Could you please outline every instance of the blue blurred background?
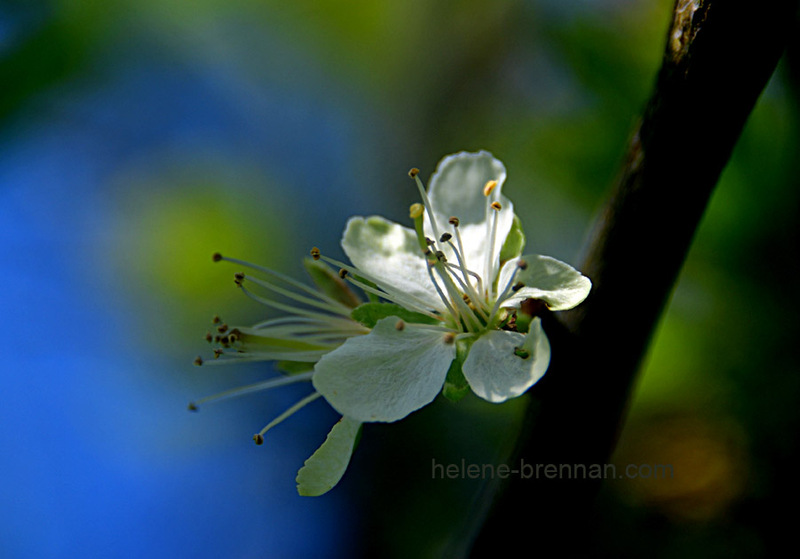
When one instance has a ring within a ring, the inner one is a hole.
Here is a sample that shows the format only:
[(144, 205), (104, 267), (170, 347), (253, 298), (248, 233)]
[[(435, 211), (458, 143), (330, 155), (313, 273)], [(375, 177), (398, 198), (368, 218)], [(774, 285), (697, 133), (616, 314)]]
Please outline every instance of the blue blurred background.
[[(4, 557), (350, 557), (381, 552), (385, 557), (434, 557), (463, 534), (464, 521), (479, 487), (474, 480), (430, 481), (430, 463), (500, 461), (513, 439), (525, 399), (497, 407), (468, 397), (456, 407), (440, 401), (396, 425), (368, 426), (351, 468), (341, 485), (322, 499), (299, 498), (293, 476), (338, 417), (320, 401), (269, 433), (265, 446), (253, 446), (250, 436), (304, 393), (297, 386), (211, 406), (196, 414), (186, 413), (187, 401), (273, 374), (264, 367), (198, 368), (190, 365), (195, 355), (208, 351), (203, 338), (214, 314), (243, 325), (266, 316), (233, 287), (231, 267), (212, 264), (210, 254), (220, 251), (301, 276), (301, 259), (314, 244), (337, 256), (339, 235), (349, 215), (375, 213), (403, 222), (416, 193), (405, 172), (416, 165), (427, 178), (441, 157), (454, 151), (488, 149), (505, 162), (509, 175), (505, 192), (513, 199), (528, 234), (528, 249), (575, 263), (590, 222), (611, 183), (627, 138), (656, 74), (670, 13), (669, 0), (508, 0), (304, 1), (4, 0), (0, 4), (0, 227), (3, 249), (0, 307), (9, 325), (0, 388), (0, 554)], [(718, 189), (645, 366), (615, 462), (674, 464), (673, 482), (610, 483), (603, 494), (593, 537), (600, 556), (754, 556), (768, 550), (788, 522), (773, 512), (788, 501), (783, 489), (797, 454), (798, 401), (798, 191), (797, 64), (783, 64), (761, 99)]]

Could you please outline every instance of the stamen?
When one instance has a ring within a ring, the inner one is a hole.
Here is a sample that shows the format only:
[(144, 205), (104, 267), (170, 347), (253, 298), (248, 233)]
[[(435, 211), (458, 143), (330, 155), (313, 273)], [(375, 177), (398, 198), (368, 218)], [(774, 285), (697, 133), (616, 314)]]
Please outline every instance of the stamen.
[(491, 225), (491, 231), (488, 240), (489, 245), (486, 254), (485, 272), (487, 279), (487, 290), (491, 289), (494, 279), (494, 256), (497, 232), (498, 220), (498, 213), (501, 208), (500, 204), (497, 202), (493, 202), (489, 205), (491, 209), (496, 210), (492, 212)]
[(419, 203), (415, 203), (410, 206), (409, 213), (409, 217), (412, 219), (416, 219), (422, 216), (424, 212), (424, 205)]
[(290, 376), (283, 376), (221, 392), (190, 403), (189, 408), (192, 411), (197, 411), (200, 405), (214, 401), (218, 401), (246, 395), (251, 393), (296, 383), (300, 382), (311, 381), (313, 375), (313, 371)]
[(426, 267), (429, 277), (437, 292), (437, 293), (447, 309), (450, 315), (454, 317), (457, 320), (459, 320), (458, 314), (455, 311), (448, 300), (445, 296), (442, 290), (436, 281), (432, 271), (433, 265), (430, 261), (426, 261), (427, 265)]
[(470, 330), (474, 327), (481, 328), (480, 322), (473, 311), (464, 301), (443, 264), (439, 262), (435, 264), (437, 272), (442, 279), (453, 304), (461, 311), (461, 317), (453, 312), (453, 316), (458, 320), (463, 319), (465, 329)]
[(469, 271), (466, 259), (466, 255), (459, 227), (459, 219), (456, 217), (451, 217), (449, 221), (454, 226), (454, 230), (458, 246), (458, 254), (462, 255), (462, 259), (458, 261), (463, 264), (463, 269), (467, 271), (467, 273), (475, 277), (478, 283), (478, 293), (484, 293), (482, 280), (480, 275), (474, 272)]
[(456, 335), (452, 332), (447, 332), (444, 337), (443, 339), (444, 343), (449, 345), (450, 344), (454, 343), (456, 339)]
[[(463, 248), (461, 248), (460, 235), (457, 228), (456, 233), (461, 250), (457, 249), (450, 239), (446, 241), (450, 246), (456, 256), (459, 263), (459, 268), (463, 276), (463, 282), (456, 276), (459, 281), (474, 303), (477, 309), (481, 306), (481, 299), (479, 295), (475, 290), (470, 281), (468, 276), (473, 276), (477, 281), (480, 290), (482, 284), (480, 276), (478, 274), (467, 269), (465, 259), (463, 255)], [(489, 318), (484, 315), (482, 310), (480, 311), (484, 319)], [(449, 269), (453, 265), (448, 265)], [(441, 237), (444, 238), (446, 234)]]
[(484, 196), (488, 197), (497, 186), (499, 181), (495, 180), (489, 180), (485, 185), (483, 191)]
[[(464, 292), (463, 297), (468, 298), (472, 301), (474, 306), (470, 307), (467, 305), (473, 312), (477, 311), (485, 321), (489, 318), (481, 307), (480, 300), (475, 292), (473, 287), (468, 280), (464, 280), (456, 274), (452, 272), (453, 270), (462, 271), (460, 268), (450, 263), (445, 263), (445, 267), (451, 272), (451, 276), (458, 282)], [(474, 275), (474, 272), (467, 272)]]
[[(334, 305), (343, 306), (340, 302), (333, 298), (291, 277), (286, 275), (262, 266), (256, 265), (246, 261), (234, 258), (220, 256), (221, 260), (241, 265), (246, 267), (263, 273), (271, 277), (284, 282), (292, 287), (304, 292), (330, 304)], [(319, 256), (319, 249), (315, 247), (312, 251), (312, 257), (315, 251)]]
[(317, 247), (313, 247), (310, 252), (310, 254), (315, 261), (320, 259), (320, 251)]
[(431, 208), (431, 204), (422, 182), (418, 177), (419, 169), (414, 168), (409, 171), (409, 176), (415, 181), (427, 212), (435, 238), (439, 238), (440, 236), (439, 230)]
[(313, 393), (299, 401), (273, 420), (269, 423), (258, 433), (254, 437), (255, 444), (263, 444), (263, 435), (271, 429), (279, 424), (305, 406), (322, 396), (322, 394), (318, 392), (313, 392)]
[(403, 331), (405, 328), (405, 322), (401, 319), (402, 320), (398, 320), (395, 325), (395, 329), (398, 331)]
[(203, 357), (197, 356), (193, 362), (194, 365), (198, 366), (202, 366), (204, 362), (202, 358)]
[(338, 302), (317, 301), (282, 288), (272, 284), (264, 280), (243, 274), (237, 274), (237, 285), (241, 286), (244, 279), (246, 279), (269, 290), (284, 296), (297, 302), (301, 303), (337, 314), (349, 317), (351, 309)]
[(527, 269), (527, 262), (522, 259), (518, 260), (514, 270), (506, 285), (501, 293), (497, 298), (490, 317), (490, 321), (493, 319), (499, 309), (501, 304), (507, 297), (509, 293), (516, 284), (515, 282), (517, 274), (522, 270)]
[[(327, 316), (317, 311), (308, 310), (295, 306), (281, 303), (259, 296), (252, 292), (243, 285), (238, 286), (245, 295), (258, 302), (266, 306), (292, 314), (314, 318)], [(252, 282), (254, 278), (250, 278)]]
[[(430, 312), (426, 303), (411, 295), (397, 290), (390, 285), (386, 285), (381, 281), (363, 271), (326, 256), (322, 255), (321, 259), (332, 266), (346, 270), (349, 273), (346, 279), (366, 292), (371, 293), (410, 309), (430, 316), (436, 318), (441, 318)], [(364, 283), (353, 278), (353, 276), (357, 276), (380, 287), (380, 291), (374, 288), (366, 285)]]

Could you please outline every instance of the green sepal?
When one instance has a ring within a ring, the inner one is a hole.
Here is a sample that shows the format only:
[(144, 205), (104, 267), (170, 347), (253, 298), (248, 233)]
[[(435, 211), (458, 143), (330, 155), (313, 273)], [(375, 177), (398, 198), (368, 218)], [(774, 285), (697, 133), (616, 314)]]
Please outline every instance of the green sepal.
[(499, 258), (502, 263), (513, 258), (519, 257), (524, 249), (526, 241), (521, 222), (515, 213), (511, 228), (501, 249)]
[(313, 260), (312, 258), (304, 258), (304, 265), (308, 273), (315, 284), (324, 294), (349, 307), (353, 308), (359, 305), (361, 301), (357, 295), (351, 290), (348, 284), (344, 281), (328, 266), (321, 262)]
[(315, 363), (282, 360), (274, 362), (274, 368), (279, 371), (289, 376), (312, 371), (314, 367)]
[(368, 328), (373, 328), (380, 319), (391, 316), (395, 316), (409, 323), (436, 324), (440, 322), (433, 318), (423, 314), (408, 310), (398, 305), (390, 303), (379, 303), (372, 302), (365, 303), (355, 308), (351, 313), (352, 318)]
[(302, 496), (319, 496), (329, 491), (338, 483), (348, 467), (352, 454), (359, 442), (363, 424), (353, 419), (344, 416), (332, 429), (323, 443), (304, 464), (297, 474), (296, 480), (298, 493)]
[(446, 377), (442, 391), (442, 395), (452, 402), (457, 402), (463, 398), (470, 391), (470, 387), (466, 379), (463, 374), (462, 368), (463, 364), (467, 357), (470, 348), (474, 340), (470, 339), (456, 342), (456, 357), (451, 364)]

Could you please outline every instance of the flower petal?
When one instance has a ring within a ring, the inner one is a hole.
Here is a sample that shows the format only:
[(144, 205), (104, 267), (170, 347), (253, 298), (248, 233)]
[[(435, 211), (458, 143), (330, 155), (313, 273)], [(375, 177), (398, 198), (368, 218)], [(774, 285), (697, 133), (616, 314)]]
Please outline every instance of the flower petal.
[[(522, 300), (529, 298), (539, 299), (545, 302), (550, 309), (554, 311), (566, 310), (573, 308), (585, 300), (592, 287), (591, 281), (569, 265), (553, 258), (539, 255), (525, 255), (521, 257), (527, 264), (527, 268), (520, 271), (516, 278), (517, 282), (523, 283), (525, 287), (518, 290), (501, 303), (503, 307), (509, 307), (518, 306)], [(500, 273), (499, 285), (501, 289), (507, 284), (517, 265), (518, 259), (512, 259), (506, 263)]]
[(443, 385), (447, 372), (456, 352), (455, 344), (444, 342), (446, 331), (427, 327), (417, 327), (407, 323), (403, 329), (397, 329), (398, 317), (389, 317), (379, 320), (371, 333), (350, 339), (337, 349), (326, 355), (316, 364), (313, 385), (336, 410), (346, 416), (365, 422), (390, 422), (398, 420), (433, 401)]
[(304, 465), (298, 472), (296, 479), (298, 493), (302, 496), (319, 496), (327, 492), (337, 484), (346, 471), (362, 424), (352, 418), (342, 417), (340, 421), (336, 423), (321, 446), (305, 461)]
[[(429, 196), (433, 214), (441, 233), (452, 232), (452, 226), (447, 223), (451, 216), (459, 217), (459, 230), (463, 240), (467, 266), (480, 275), (487, 284), (495, 279), (499, 263), (499, 254), (512, 225), (514, 217), (513, 203), (500, 193), (506, 177), (505, 167), (487, 151), (475, 153), (461, 152), (443, 158), (429, 181)], [(484, 188), (489, 180), (497, 180), (497, 185), (489, 196), (484, 196)], [(496, 213), (497, 227), (493, 245), (489, 244)], [(501, 210), (491, 209), (491, 202), (500, 202)], [(492, 249), (492, 261), (487, 263), (487, 252)], [(427, 230), (433, 233), (428, 222)], [(444, 250), (450, 259), (449, 250)]]
[(372, 277), (380, 287), (402, 292), (410, 296), (425, 310), (445, 310), (444, 304), (438, 296), (428, 275), (425, 258), (422, 254), (414, 231), (378, 216), (371, 216), (367, 218), (355, 217), (348, 221), (341, 243), (346, 254), (355, 267)]
[[(498, 403), (522, 394), (542, 377), (548, 368), (550, 357), (550, 345), (539, 318), (535, 318), (531, 323), (528, 334), (501, 330), (490, 330), (474, 343), (463, 366), (463, 372), (473, 391), (482, 398), (491, 402)], [(516, 350), (527, 352), (527, 357), (521, 357)]]

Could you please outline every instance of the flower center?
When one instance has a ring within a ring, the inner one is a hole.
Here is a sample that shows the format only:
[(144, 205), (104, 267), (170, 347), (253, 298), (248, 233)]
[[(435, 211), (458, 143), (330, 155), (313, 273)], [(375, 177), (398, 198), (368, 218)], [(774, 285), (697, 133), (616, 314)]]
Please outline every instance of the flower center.
[[(498, 213), (503, 207), (492, 195), (498, 185), (498, 181), (490, 180), (483, 187), (483, 193), (486, 198), (487, 224), (489, 228), (483, 269), (492, 276), (484, 278), (470, 267), (460, 229), (461, 220), (455, 216), (449, 218), (448, 223), (452, 228), (452, 233), (448, 231), (441, 233), (424, 186), (418, 175), (418, 169), (412, 169), (408, 174), (416, 182), (423, 204), (414, 204), (410, 209), (410, 217), (414, 220), (416, 233), (426, 261), (427, 270), (432, 284), (449, 314), (448, 325), (463, 332), (478, 333), (496, 326), (501, 302), (512, 292), (519, 268), (515, 269), (506, 285), (502, 286), (495, 285), (495, 251), (498, 226)], [(424, 235), (424, 215), (426, 211), (431, 229), (438, 240), (432, 240)], [(448, 261), (447, 252), (455, 256), (456, 263)], [(503, 289), (498, 293), (497, 288)]]

